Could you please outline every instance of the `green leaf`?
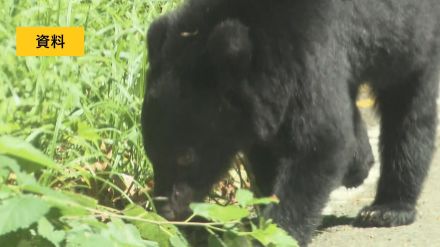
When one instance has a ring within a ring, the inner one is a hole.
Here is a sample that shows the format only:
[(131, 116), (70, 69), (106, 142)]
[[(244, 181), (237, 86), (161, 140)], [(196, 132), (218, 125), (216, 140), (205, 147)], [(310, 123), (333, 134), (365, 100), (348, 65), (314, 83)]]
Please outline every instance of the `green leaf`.
[(22, 172), (19, 165), (16, 160), (6, 156), (2, 155), (0, 155), (0, 173), (3, 175), (0, 175), (0, 183), (3, 179), (4, 180), (6, 181), (11, 173), (14, 173), (16, 180), (18, 185), (22, 186), (25, 185), (36, 184), (37, 182), (34, 176), (28, 173)]
[(142, 247), (147, 246), (151, 246), (160, 247), (155, 243), (150, 241), (146, 241), (142, 239), (140, 234), (137, 228), (133, 225), (129, 224), (125, 224), (122, 220), (118, 219), (113, 219), (112, 222), (108, 223), (108, 228), (101, 231), (101, 235), (109, 239), (113, 240), (114, 243), (118, 243), (117, 247), (118, 246)]
[[(89, 221), (84, 221), (84, 219), (72, 219), (67, 222), (71, 229), (71, 230), (67, 232), (67, 238), (66, 242), (68, 247), (142, 247), (160, 247), (154, 242), (142, 239), (140, 234), (136, 227), (130, 224), (125, 223), (119, 219), (114, 219), (107, 224), (100, 223), (99, 225)], [(93, 222), (97, 220), (93, 218)]]
[(3, 155), (0, 154), (0, 170), (5, 170), (7, 173), (8, 176), (10, 172), (19, 173), (20, 171), (20, 167), (15, 159), (11, 158), (7, 156)]
[(227, 246), (217, 235), (213, 234), (211, 234), (208, 239), (208, 246), (211, 247), (227, 247)]
[(93, 217), (78, 217), (76, 218), (61, 218), (60, 220), (70, 227), (71, 230), (68, 233), (68, 235), (77, 234), (75, 233), (82, 232), (80, 233), (89, 232), (99, 232), (102, 230), (107, 228), (106, 224)]
[(269, 246), (267, 245), (272, 244), (278, 247), (294, 247), (299, 246), (296, 240), (295, 240), (282, 229), (280, 228), (275, 224), (270, 224), (261, 229), (258, 229), (252, 232), (251, 235), (253, 237), (263, 244), (265, 246)]
[(242, 189), (238, 189), (236, 193), (236, 199), (238, 203), (242, 206), (246, 206), (250, 204), (248, 203), (251, 202), (254, 198), (254, 197), (253, 193), (247, 190)]
[(267, 197), (265, 198), (257, 198), (252, 200), (248, 202), (250, 206), (251, 205), (265, 205), (273, 203), (279, 203), (279, 199), (275, 197)]
[(31, 172), (40, 170), (46, 168), (59, 169), (59, 166), (51, 159), (30, 144), (20, 139), (14, 137), (8, 136), (0, 137), (0, 154), (8, 155), (16, 159), (18, 164), (25, 170)]
[(54, 245), (43, 237), (36, 235), (36, 232), (32, 229), (33, 230), (25, 229), (20, 229), (16, 231), (15, 231), (2, 235), (0, 235), (0, 246), (5, 247), (54, 247)]
[(16, 161), (15, 160), (3, 155), (0, 155), (0, 184), (6, 183), (4, 182), (7, 181), (12, 170), (14, 170), (19, 171), (19, 167)]
[(51, 243), (57, 247), (59, 247), (61, 242), (64, 240), (65, 236), (65, 232), (63, 231), (56, 231), (51, 223), (44, 217), (38, 221), (38, 234), (50, 241)]
[(169, 238), (169, 243), (170, 241), (171, 246), (176, 247), (188, 247), (188, 243), (186, 241), (182, 236), (174, 235)]
[(251, 241), (250, 238), (246, 237), (240, 236), (230, 231), (229, 231), (223, 234), (223, 241), (226, 247), (252, 247), (254, 246)]
[(253, 193), (247, 190), (241, 189), (239, 189), (236, 194), (236, 199), (239, 204), (244, 207), (246, 206), (259, 205), (266, 205), (272, 203), (278, 203), (279, 201), (275, 196), (263, 198), (254, 198), (254, 197)]
[(98, 202), (97, 199), (81, 194), (71, 192), (67, 191), (62, 191), (59, 193), (61, 193), (66, 197), (70, 199), (71, 201), (76, 203), (82, 206), (90, 208), (95, 208), (98, 206)]
[(42, 218), (50, 209), (50, 205), (39, 198), (31, 195), (24, 195), (15, 197), (5, 201), (0, 206), (0, 235), (19, 229), (28, 227)]
[[(138, 217), (141, 221), (142, 219), (152, 221), (150, 222), (131, 220), (131, 223), (135, 225), (139, 230), (143, 238), (154, 241), (158, 243), (160, 247), (181, 246), (189, 246), (187, 242), (183, 236), (177, 228), (173, 224), (168, 224), (166, 220), (160, 216), (152, 212), (148, 212), (141, 207), (133, 204), (134, 205), (130, 205), (123, 211), (125, 215), (133, 217)], [(153, 223), (153, 221), (156, 222), (158, 223)], [(165, 224), (160, 224), (162, 222)]]
[[(66, 243), (67, 241), (67, 247), (117, 247), (117, 245), (110, 239), (105, 238), (107, 237), (102, 236), (98, 233), (93, 232), (91, 229), (83, 228), (75, 228), (68, 232)], [(85, 225), (80, 225), (83, 226), (87, 226)]]
[(78, 125), (78, 135), (83, 138), (90, 141), (95, 141), (99, 139), (100, 137), (96, 129), (88, 125), (87, 123), (83, 122), (79, 122)]
[(0, 202), (9, 198), (14, 195), (14, 192), (9, 188), (5, 185), (1, 185), (0, 183)]
[(37, 184), (37, 181), (34, 175), (26, 172), (22, 172), (20, 169), (20, 166), (16, 163), (9, 165), (10, 169), (15, 176), (17, 184), (18, 185), (20, 186), (35, 185)]
[(129, 132), (126, 138), (133, 144), (136, 145), (136, 144), (140, 137), (140, 133), (139, 133), (137, 128), (132, 128)]
[(224, 222), (237, 221), (249, 216), (249, 212), (245, 209), (238, 206), (233, 205), (227, 206), (221, 206), (216, 204), (202, 203), (190, 203), (190, 207), (193, 211), (194, 214), (198, 215), (211, 220), (218, 222)]
[(50, 188), (42, 186), (38, 184), (29, 185), (23, 186), (24, 191), (36, 193), (42, 195), (42, 199), (46, 201), (53, 207), (60, 209), (61, 213), (65, 216), (85, 216), (91, 213), (86, 209), (94, 209), (97, 207), (98, 203), (96, 199), (83, 195), (65, 191), (56, 191)]

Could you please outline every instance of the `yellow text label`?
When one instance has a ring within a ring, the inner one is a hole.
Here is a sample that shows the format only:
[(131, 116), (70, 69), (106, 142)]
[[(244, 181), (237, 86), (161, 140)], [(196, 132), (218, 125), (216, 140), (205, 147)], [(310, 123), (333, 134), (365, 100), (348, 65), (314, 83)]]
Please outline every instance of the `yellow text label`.
[(19, 56), (84, 56), (84, 27), (16, 27), (16, 55)]

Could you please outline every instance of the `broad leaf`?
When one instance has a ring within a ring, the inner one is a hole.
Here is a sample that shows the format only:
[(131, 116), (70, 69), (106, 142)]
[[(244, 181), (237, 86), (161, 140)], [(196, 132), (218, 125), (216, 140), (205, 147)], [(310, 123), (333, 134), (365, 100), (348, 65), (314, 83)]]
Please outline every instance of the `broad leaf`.
[(229, 231), (223, 234), (223, 241), (226, 247), (252, 247), (254, 246), (249, 238), (237, 235), (238, 234)]
[(227, 245), (223, 242), (224, 241), (217, 236), (218, 235), (211, 234), (208, 239), (208, 246), (211, 247), (227, 247)]
[(72, 201), (82, 206), (90, 208), (96, 208), (98, 205), (98, 201), (94, 198), (81, 194), (71, 192), (67, 191), (62, 191), (61, 193)]
[(35, 184), (33, 185), (29, 185), (23, 186), (23, 190), (26, 191), (31, 192), (42, 195), (42, 199), (48, 202), (52, 206), (58, 208), (64, 216), (83, 216), (91, 214), (87, 209), (95, 209), (98, 204), (96, 199), (83, 195), (65, 191), (57, 191), (50, 188)]
[(25, 170), (31, 172), (40, 170), (46, 168), (59, 169), (58, 165), (51, 159), (44, 154), (39, 150), (35, 148), (30, 144), (20, 139), (9, 136), (0, 137), (0, 154), (8, 155), (16, 159), (19, 165)]
[(253, 237), (263, 244), (264, 246), (268, 246), (269, 244), (273, 244), (274, 246), (281, 247), (292, 247), (299, 246), (297, 242), (282, 229), (278, 227), (274, 224), (269, 224), (269, 225), (265, 227), (262, 229), (258, 229), (252, 232), (251, 235)]
[(0, 183), (4, 183), (8, 179), (11, 172), (11, 171), (18, 172), (20, 171), (19, 166), (17, 163), (17, 161), (9, 157), (0, 154)]
[(109, 239), (112, 239), (114, 243), (118, 243), (117, 247), (118, 246), (143, 247), (146, 246), (156, 247), (160, 247), (154, 242), (148, 241), (142, 239), (140, 234), (137, 228), (133, 225), (124, 223), (121, 219), (113, 219), (112, 222), (108, 223), (108, 228), (101, 231), (101, 235)]
[(224, 222), (237, 221), (249, 216), (249, 212), (245, 209), (238, 206), (230, 205), (232, 206), (221, 206), (216, 204), (202, 203), (190, 203), (190, 207), (193, 211), (194, 214), (198, 215), (211, 220), (218, 222)]
[(277, 197), (275, 196), (263, 198), (254, 198), (254, 197), (253, 193), (247, 190), (241, 189), (239, 189), (236, 194), (236, 199), (238, 203), (242, 206), (262, 205), (266, 205), (272, 203), (278, 203), (279, 201)]
[(279, 203), (279, 199), (273, 196), (274, 197), (257, 198), (252, 200), (248, 202), (250, 206), (251, 205), (265, 205), (273, 203)]
[(253, 193), (247, 190), (241, 189), (239, 189), (236, 193), (236, 199), (238, 203), (242, 206), (245, 206), (249, 205), (249, 201), (250, 203), (254, 198), (254, 197)]
[(3, 185), (0, 185), (0, 201), (2, 201), (11, 197), (14, 195), (14, 192), (10, 190), (7, 186)]
[(66, 246), (69, 247), (104, 247), (117, 247), (116, 242), (115, 244), (112, 240), (102, 236), (98, 233), (93, 232), (86, 229), (74, 229), (70, 232), (68, 232), (67, 238), (66, 242), (67, 242)]
[[(151, 221), (151, 222), (140, 221), (132, 220), (131, 223), (135, 225), (139, 230), (141, 235), (144, 239), (148, 239), (154, 241), (158, 243), (160, 247), (167, 247), (174, 246), (172, 247), (188, 246), (188, 244), (180, 232), (175, 226), (168, 223), (165, 219), (158, 215), (154, 213), (145, 211), (142, 207), (135, 205), (129, 205), (124, 211), (125, 215), (133, 217), (137, 217), (141, 219)], [(160, 224), (162, 222), (165, 224)]]
[(37, 197), (30, 195), (24, 195), (12, 198), (8, 200), (3, 201), (0, 207), (0, 235), (22, 228), (26, 228), (41, 219), (50, 209), (50, 205), (46, 202)]
[(39, 235), (40, 235), (48, 240), (54, 245), (57, 247), (59, 247), (61, 242), (64, 240), (65, 236), (65, 232), (63, 231), (54, 230), (54, 228), (52, 224), (44, 217), (38, 221), (38, 231)]
[(181, 236), (177, 235), (174, 235), (170, 237), (169, 241), (171, 245), (171, 246), (176, 247), (187, 247), (189, 246), (186, 240)]
[(99, 223), (99, 225), (93, 222), (97, 220), (93, 218), (93, 221), (85, 221), (79, 218), (77, 219), (70, 220), (66, 223), (71, 227), (71, 230), (67, 232), (66, 245), (68, 247), (142, 247), (160, 247), (154, 242), (143, 240), (135, 226), (125, 223), (121, 220), (117, 219), (112, 221), (107, 224)]

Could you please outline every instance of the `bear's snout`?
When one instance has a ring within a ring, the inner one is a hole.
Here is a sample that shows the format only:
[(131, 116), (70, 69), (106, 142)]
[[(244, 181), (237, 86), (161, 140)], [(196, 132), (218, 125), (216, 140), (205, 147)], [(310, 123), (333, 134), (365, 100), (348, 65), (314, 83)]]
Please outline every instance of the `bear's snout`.
[(180, 183), (175, 185), (174, 184), (171, 194), (168, 198), (169, 200), (162, 202), (157, 208), (159, 214), (168, 220), (172, 221), (179, 220), (184, 220), (191, 215), (191, 211), (189, 205), (193, 199), (193, 190), (190, 186), (185, 183)]

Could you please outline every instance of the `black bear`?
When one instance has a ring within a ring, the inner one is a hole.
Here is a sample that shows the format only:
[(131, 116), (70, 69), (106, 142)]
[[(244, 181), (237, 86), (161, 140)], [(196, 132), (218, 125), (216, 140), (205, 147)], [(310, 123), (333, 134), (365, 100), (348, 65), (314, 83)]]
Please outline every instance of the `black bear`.
[(155, 169), (155, 194), (168, 199), (158, 209), (167, 219), (181, 219), (189, 214), (188, 204), (192, 201), (202, 200), (216, 181), (228, 170), (231, 158), (240, 150), (249, 158), (258, 186), (264, 193), (277, 195), (281, 202), (269, 208), (266, 214), (297, 239), (301, 245), (307, 245), (312, 232), (320, 222), (320, 213), (332, 190), (339, 185), (355, 186), (362, 182), (371, 164), (371, 148), (355, 102), (360, 82), (369, 82), (377, 98), (377, 108), (381, 118), (380, 150), (381, 154), (381, 174), (374, 202), (360, 212), (356, 220), (356, 225), (385, 227), (409, 224), (415, 220), (415, 206), (428, 170), (433, 151), (437, 119), (436, 103), (440, 64), (440, 0), (188, 0), (179, 9), (156, 20), (150, 27), (147, 38), (150, 67), (147, 80), (148, 88), (142, 111), (142, 123), (145, 148)]

